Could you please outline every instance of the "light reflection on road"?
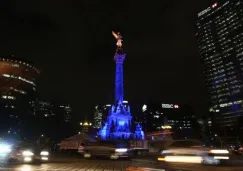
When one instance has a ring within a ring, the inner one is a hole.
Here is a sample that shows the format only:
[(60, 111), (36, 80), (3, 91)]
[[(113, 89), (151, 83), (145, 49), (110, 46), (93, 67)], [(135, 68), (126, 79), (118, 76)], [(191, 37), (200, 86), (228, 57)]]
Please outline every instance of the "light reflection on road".
[(165, 169), (167, 171), (167, 168), (173, 169), (172, 171), (184, 170), (189, 171), (243, 171), (243, 166), (234, 167), (230, 166), (207, 166), (191, 164), (185, 164), (187, 163), (172, 165), (162, 165), (158, 163), (154, 163), (142, 161), (122, 161), (100, 160), (86, 160), (78, 158), (70, 159), (52, 162), (47, 163), (27, 164), (5, 164), (0, 167), (0, 171), (157, 171)]

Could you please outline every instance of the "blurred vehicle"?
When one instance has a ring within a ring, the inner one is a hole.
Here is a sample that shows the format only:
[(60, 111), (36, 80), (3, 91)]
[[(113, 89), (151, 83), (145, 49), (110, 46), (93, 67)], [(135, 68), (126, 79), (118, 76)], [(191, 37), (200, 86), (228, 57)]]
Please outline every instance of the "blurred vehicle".
[(84, 147), (83, 148), (83, 154), (84, 158), (88, 159), (92, 157), (93, 156), (97, 156), (108, 157), (111, 159), (115, 160), (121, 158), (129, 158), (131, 154), (131, 150), (129, 149), (127, 144), (118, 144), (114, 142), (110, 141), (100, 141), (98, 142), (92, 142), (86, 143)]
[(60, 146), (60, 151), (63, 152), (68, 152), (68, 153), (80, 151), (79, 150), (80, 145), (81, 147), (83, 146), (85, 142), (95, 142), (96, 140), (93, 136), (82, 133), (78, 134), (77, 134), (68, 138), (65, 138), (65, 139), (61, 141)]
[(234, 154), (239, 155), (243, 155), (243, 148), (241, 144), (230, 144), (228, 148), (229, 150), (230, 151)]
[(130, 149), (132, 152), (134, 156), (147, 155), (148, 155), (149, 151), (148, 145), (148, 141), (140, 140), (131, 140), (130, 143)]
[(7, 142), (3, 141), (0, 141), (0, 159), (1, 161), (5, 160), (7, 156), (8, 156), (11, 151), (12, 145)]
[(221, 149), (211, 148), (205, 147), (200, 141), (192, 140), (177, 140), (179, 141), (175, 141), (165, 150), (163, 150), (160, 157), (158, 157), (158, 161), (169, 162), (189, 163), (208, 164), (216, 165), (220, 164), (223, 160), (228, 160), (229, 158), (229, 151), (225, 149)]
[(40, 147), (38, 144), (31, 142), (21, 142), (19, 143), (18, 143), (13, 146), (12, 147), (11, 151), (8, 156), (8, 160), (11, 161), (29, 162), (32, 162), (37, 160), (42, 161), (48, 161), (49, 159), (49, 151), (44, 148)]

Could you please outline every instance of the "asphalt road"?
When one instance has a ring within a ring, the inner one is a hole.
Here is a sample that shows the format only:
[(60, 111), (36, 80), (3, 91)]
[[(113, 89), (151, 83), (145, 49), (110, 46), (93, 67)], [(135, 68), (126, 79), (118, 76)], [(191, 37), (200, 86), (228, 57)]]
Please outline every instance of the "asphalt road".
[(127, 170), (132, 171), (140, 171), (144, 170), (149, 171), (163, 171), (163, 169), (170, 171), (195, 171), (193, 170), (200, 171), (243, 171), (243, 164), (239, 163), (229, 164), (221, 166), (206, 166), (191, 164), (183, 164), (163, 165), (160, 163), (145, 158), (141, 159), (125, 160), (112, 161), (107, 159), (93, 159), (89, 160), (83, 159), (78, 156), (54, 156), (48, 163), (44, 163), (22, 164), (14, 163), (8, 164), (0, 162), (0, 171), (123, 171)]

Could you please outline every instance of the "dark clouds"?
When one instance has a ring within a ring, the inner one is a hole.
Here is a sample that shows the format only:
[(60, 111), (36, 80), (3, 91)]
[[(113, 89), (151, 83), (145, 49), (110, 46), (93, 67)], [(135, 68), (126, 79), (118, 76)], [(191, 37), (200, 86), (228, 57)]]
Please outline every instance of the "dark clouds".
[(121, 31), (124, 37), (124, 44), (127, 54), (124, 67), (125, 71), (125, 91), (126, 99), (134, 101), (149, 98), (163, 101), (191, 103), (195, 107), (196, 111), (202, 114), (205, 106), (205, 96), (199, 59), (194, 34), (195, 23), (197, 12), (207, 7), (209, 3), (202, 0), (196, 2), (191, 0), (181, 1), (177, 0), (169, 1), (128, 1), (114, 1), (88, 0), (84, 1), (76, 0), (29, 1), (25, 0), (19, 1), (4, 1), (0, 3), (2, 9), (1, 14), (2, 25), (0, 34), (2, 38), (0, 42), (2, 55), (11, 55), (14, 51), (16, 56), (32, 61), (42, 68), (39, 90), (46, 96), (51, 96), (58, 98), (65, 98), (73, 104), (77, 115), (90, 114), (93, 104), (111, 101), (113, 96), (114, 74), (115, 64), (113, 60), (113, 56), (115, 49), (115, 43), (110, 30)]

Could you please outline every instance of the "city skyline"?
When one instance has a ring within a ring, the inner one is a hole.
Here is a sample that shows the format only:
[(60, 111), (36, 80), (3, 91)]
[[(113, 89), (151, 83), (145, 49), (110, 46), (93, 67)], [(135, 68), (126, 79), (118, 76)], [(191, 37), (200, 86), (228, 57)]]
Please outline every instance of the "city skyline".
[(1, 0), (0, 5), (0, 18), (2, 22), (0, 30), (0, 85), (0, 165), (2, 170), (91, 170), (120, 171), (157, 170), (243, 170), (243, 39), (243, 0), (153, 1), (131, 1), (73, 0), (63, 1), (57, 0), (23, 1)]
[[(4, 26), (2, 35), (9, 43), (2, 41), (1, 48), (2, 56), (10, 56), (13, 52), (16, 57), (25, 59), (31, 61), (42, 70), (39, 91), (47, 96), (57, 98), (66, 98), (74, 107), (74, 111), (77, 117), (93, 112), (93, 108), (96, 104), (109, 102), (113, 101), (113, 87), (114, 77), (113, 72), (114, 68), (112, 58), (114, 51), (113, 39), (110, 35), (110, 30), (121, 31), (126, 39), (125, 50), (129, 53), (129, 58), (126, 62), (124, 83), (126, 88), (125, 97), (131, 102), (135, 102), (141, 100), (153, 99), (157, 101), (169, 101), (173, 103), (186, 103), (192, 105), (195, 109), (197, 114), (203, 115), (208, 110), (205, 106), (207, 98), (204, 90), (204, 86), (201, 71), (200, 60), (196, 46), (196, 41), (194, 36), (195, 30), (195, 23), (197, 13), (211, 4), (204, 2), (193, 4), (188, 1), (183, 4), (183, 7), (179, 7), (181, 2), (171, 2), (149, 5), (141, 3), (141, 9), (145, 9), (150, 12), (145, 15), (139, 9), (134, 10), (135, 3), (129, 2), (117, 4), (114, 2), (110, 4), (86, 3), (72, 1), (77, 7), (73, 11), (69, 11), (64, 4), (59, 3), (55, 3), (48, 5), (56, 8), (49, 9), (45, 6), (48, 1), (43, 1), (40, 5), (40, 12), (33, 13), (34, 5), (25, 3), (15, 5), (10, 2), (2, 2), (1, 6), (9, 7), (1, 12), (7, 14), (9, 18), (3, 18)], [(104, 11), (99, 11), (100, 5), (103, 7)], [(93, 15), (89, 14), (92, 10), (96, 11)], [(187, 12), (181, 16), (182, 11)], [(183, 9), (186, 5), (188, 10)], [(154, 24), (152, 21), (159, 21)], [(126, 4), (127, 9), (123, 8)], [(157, 6), (157, 10), (153, 10)]]

